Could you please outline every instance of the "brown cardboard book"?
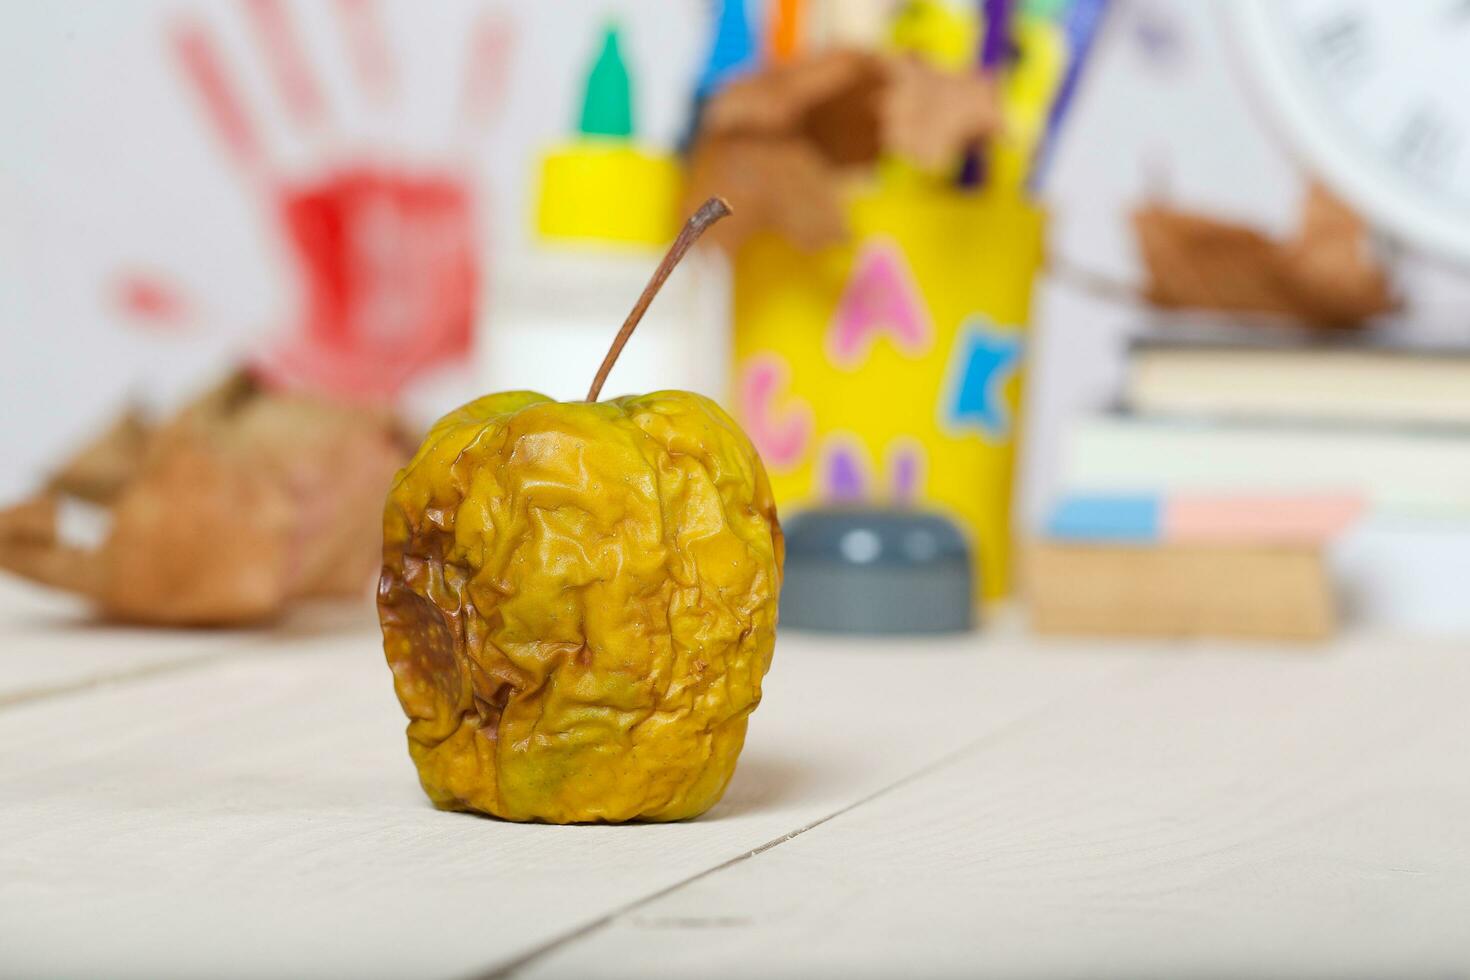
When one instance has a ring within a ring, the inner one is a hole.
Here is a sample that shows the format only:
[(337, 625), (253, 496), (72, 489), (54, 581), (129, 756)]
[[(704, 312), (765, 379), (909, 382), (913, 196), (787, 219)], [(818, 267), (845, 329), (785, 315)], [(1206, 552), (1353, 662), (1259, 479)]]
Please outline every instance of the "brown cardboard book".
[(1031, 625), (1038, 633), (1183, 637), (1211, 636), (1268, 640), (1315, 641), (1330, 637), (1338, 618), (1323, 551), (1313, 544), (1162, 544), (1122, 545), (1041, 541), (1027, 550), (1024, 572)]

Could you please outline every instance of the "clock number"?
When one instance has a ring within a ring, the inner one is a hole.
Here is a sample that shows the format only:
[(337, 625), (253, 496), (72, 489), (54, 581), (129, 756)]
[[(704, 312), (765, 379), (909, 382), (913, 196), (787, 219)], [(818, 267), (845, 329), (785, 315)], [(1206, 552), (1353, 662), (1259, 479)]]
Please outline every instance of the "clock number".
[(1318, 24), (1313, 34), (1311, 42), (1319, 63), (1332, 74), (1342, 77), (1359, 75), (1363, 69), (1367, 54), (1367, 44), (1363, 24), (1355, 11), (1342, 11)]
[(1433, 179), (1442, 175), (1452, 160), (1460, 142), (1459, 135), (1429, 109), (1421, 108), (1414, 111), (1401, 126), (1394, 141), (1393, 150), (1395, 156), (1405, 168), (1424, 177)]

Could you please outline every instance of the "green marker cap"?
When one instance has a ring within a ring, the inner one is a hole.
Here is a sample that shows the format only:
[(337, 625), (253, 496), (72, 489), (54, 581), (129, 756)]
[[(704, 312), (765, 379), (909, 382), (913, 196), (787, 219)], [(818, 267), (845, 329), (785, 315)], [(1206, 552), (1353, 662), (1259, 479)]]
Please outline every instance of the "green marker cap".
[(581, 135), (627, 139), (633, 136), (630, 78), (620, 50), (620, 35), (616, 25), (609, 25), (605, 31), (601, 50), (588, 75), (579, 128)]

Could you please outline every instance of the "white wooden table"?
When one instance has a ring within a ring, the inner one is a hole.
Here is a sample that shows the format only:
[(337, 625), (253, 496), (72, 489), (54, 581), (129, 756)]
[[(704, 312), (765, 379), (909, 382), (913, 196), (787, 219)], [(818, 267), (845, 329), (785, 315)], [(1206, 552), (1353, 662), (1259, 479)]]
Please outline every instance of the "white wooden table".
[(173, 633), (89, 626), (72, 607), (5, 582), (0, 588), (0, 977), (575, 977), (1059, 975), (1470, 976), (1470, 649), (1355, 637), (1324, 650), (1038, 642), (1005, 624), (963, 641), (856, 642), (783, 634), (739, 770), (725, 801), (699, 821), (672, 826), (528, 827), (433, 811), (420, 793), (404, 748), (403, 726), (367, 607), (265, 633)]

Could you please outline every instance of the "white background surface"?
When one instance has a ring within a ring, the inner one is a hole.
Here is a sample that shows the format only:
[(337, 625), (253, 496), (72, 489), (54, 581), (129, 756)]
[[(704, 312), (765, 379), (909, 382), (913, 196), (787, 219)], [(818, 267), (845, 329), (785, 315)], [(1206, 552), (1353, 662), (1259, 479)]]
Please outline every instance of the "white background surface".
[[(202, 17), (216, 37), (286, 173), (318, 166), (331, 149), (298, 139), (284, 119), (239, 5), (193, 0), (120, 0), (110, 3), (12, 3), (0, 5), (0, 415), (6, 467), (0, 467), (0, 499), (23, 492), (59, 450), (101, 422), (129, 395), (167, 405), (229, 363), (233, 353), (286, 320), (297, 294), (270, 217), (218, 144), (166, 51), (165, 28), (181, 10)], [(464, 159), (483, 182), (483, 217), (498, 248), (516, 249), (524, 227), (524, 194), (535, 148), (561, 136), (574, 120), (582, 71), (604, 17), (623, 19), (642, 128), (655, 142), (670, 143), (684, 122), (685, 94), (703, 56), (706, 10), (698, 0), (556, 0), (516, 4), (447, 0), (430, 5), (384, 2), (401, 85), (397, 107), (381, 115), (357, 97), (327, 5), (292, 5), (311, 60), (327, 85), (330, 109), (348, 146), (393, 147), (417, 160)], [(1259, 116), (1231, 55), (1215, 1), (1119, 0), (1072, 117), (1046, 192), (1053, 209), (1052, 250), (1070, 264), (1125, 283), (1138, 271), (1124, 216), (1149, 193), (1286, 231), (1303, 183), (1286, 152)], [(1034, 517), (1050, 486), (1067, 417), (1113, 397), (1123, 335), (1142, 313), (1095, 297), (1064, 281), (1045, 284), (1039, 294), (1024, 512)], [(503, 10), (515, 26), (509, 101), (491, 129), (483, 133), (457, 128), (451, 107), (470, 26), (482, 10)], [(107, 298), (114, 275), (126, 266), (175, 276), (200, 307), (197, 322), (178, 336), (154, 334), (124, 322)], [(1470, 289), (1459, 275), (1411, 258), (1400, 263), (1410, 332), (1450, 338), (1470, 337)], [(423, 414), (454, 404), (473, 389), (465, 373), (427, 380), (413, 401)]]

